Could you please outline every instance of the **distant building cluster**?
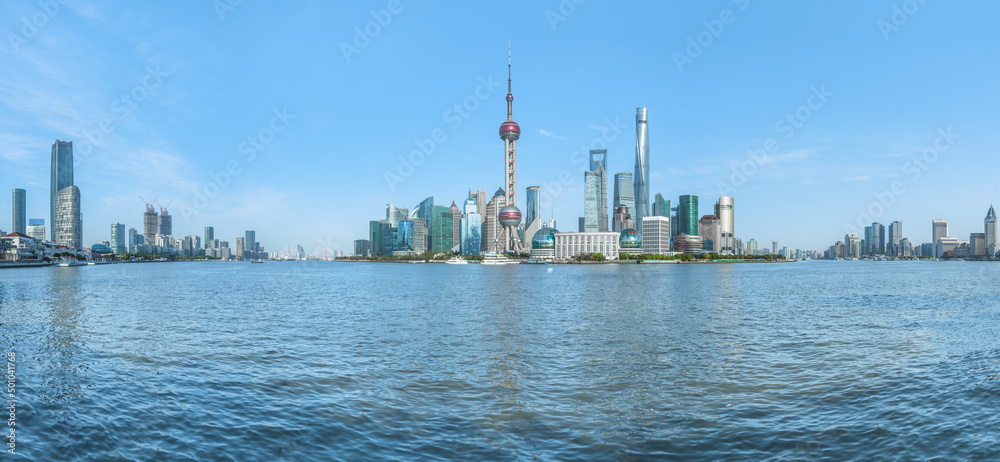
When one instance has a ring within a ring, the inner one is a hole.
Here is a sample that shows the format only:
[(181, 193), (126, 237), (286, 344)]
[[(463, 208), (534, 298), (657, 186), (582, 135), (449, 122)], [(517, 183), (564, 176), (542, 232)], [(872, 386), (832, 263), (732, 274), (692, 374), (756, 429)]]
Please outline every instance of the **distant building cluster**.
[[(51, 148), (50, 225), (47, 230), (45, 219), (27, 217), (26, 189), (15, 188), (12, 192), (12, 233), (0, 232), (0, 262), (45, 262), (66, 254), (88, 259), (130, 255), (145, 258), (203, 257), (207, 258), (253, 260), (268, 258), (292, 258), (290, 246), (287, 254), (267, 253), (257, 240), (255, 231), (247, 230), (244, 235), (237, 238), (234, 250), (227, 241), (216, 239), (213, 226), (205, 226), (203, 235), (191, 235), (175, 238), (172, 219), (167, 206), (160, 206), (157, 213), (153, 203), (145, 203), (141, 232), (135, 228), (126, 228), (124, 224), (115, 221), (110, 227), (110, 240), (85, 247), (83, 243), (83, 217), (81, 211), (81, 191), (74, 183), (73, 142), (56, 140)], [(306, 259), (304, 249), (298, 245), (294, 258)]]
[(894, 221), (887, 228), (877, 221), (865, 227), (863, 236), (853, 233), (845, 235), (844, 240), (836, 242), (824, 252), (824, 259), (871, 259), (914, 258), (953, 258), (996, 259), (1000, 250), (997, 240), (997, 217), (992, 204), (988, 209), (984, 222), (983, 233), (970, 233), (968, 241), (949, 236), (948, 220), (934, 219), (931, 223), (931, 242), (916, 244), (911, 243), (908, 238), (903, 237), (902, 222)]

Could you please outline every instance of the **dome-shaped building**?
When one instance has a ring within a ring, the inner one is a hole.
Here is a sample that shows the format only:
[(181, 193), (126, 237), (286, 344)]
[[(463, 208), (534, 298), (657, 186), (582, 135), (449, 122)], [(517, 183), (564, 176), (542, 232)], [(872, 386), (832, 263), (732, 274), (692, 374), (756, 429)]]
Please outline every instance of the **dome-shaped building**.
[(638, 232), (635, 228), (629, 228), (621, 231), (619, 238), (619, 253), (632, 254), (642, 254), (642, 239)]
[(531, 239), (531, 245), (530, 258), (534, 260), (544, 260), (549, 261), (555, 258), (555, 234), (560, 232), (556, 228), (543, 227), (537, 231)]

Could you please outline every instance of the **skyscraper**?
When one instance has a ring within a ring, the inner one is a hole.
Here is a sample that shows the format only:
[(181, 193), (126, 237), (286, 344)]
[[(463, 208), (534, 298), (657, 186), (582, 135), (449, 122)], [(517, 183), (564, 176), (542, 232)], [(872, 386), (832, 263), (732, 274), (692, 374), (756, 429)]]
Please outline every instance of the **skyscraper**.
[(649, 176), (649, 157), (647, 108), (637, 108), (636, 119), (636, 148), (635, 167), (633, 172), (635, 211), (633, 218), (637, 223), (641, 223), (642, 218), (650, 215)]
[[(525, 213), (524, 230), (522, 242), (530, 241), (533, 237), (543, 226), (543, 221), (540, 212), (540, 186), (528, 186), (526, 190), (527, 207)], [(529, 243), (524, 246), (527, 248)]]
[(128, 250), (129, 253), (137, 253), (137, 247), (139, 243), (139, 236), (140, 236), (135, 228), (129, 228), (127, 236)]
[(731, 255), (736, 253), (735, 239), (734, 234), (734, 198), (729, 196), (721, 196), (715, 207), (715, 215), (719, 218), (720, 235), (721, 243), (717, 246), (719, 253), (725, 255)]
[(453, 228), (452, 233), (452, 238), (453, 246), (459, 246), (461, 235), (461, 230), (460, 221), (462, 217), (462, 211), (456, 204), (454, 200), (450, 207)]
[(498, 213), (505, 205), (505, 193), (501, 187), (490, 199), (486, 207), (486, 213), (483, 217), (483, 240), (486, 241), (486, 251), (493, 251), (502, 252), (507, 250), (507, 242), (501, 239), (501, 225), (498, 219)]
[(73, 161), (73, 147), (72, 142), (64, 142), (57, 139), (52, 146), (51, 157), (50, 211), (51, 239), (56, 242), (56, 230), (57, 226), (56, 215), (56, 211), (58, 204), (56, 198), (57, 194), (62, 190), (74, 184)]
[(461, 254), (466, 255), (480, 255), (482, 252), (481, 235), (482, 216), (477, 213), (478, 207), (474, 198), (469, 198), (466, 203), (465, 210), (460, 222), (461, 232), (460, 244), (461, 248)]
[(244, 237), (236, 237), (236, 258), (241, 259), (245, 258), (246, 251), (244, 243)]
[(144, 239), (148, 242), (154, 242), (156, 237), (159, 233), (159, 224), (158, 217), (152, 204), (153, 203), (146, 203), (146, 207), (143, 216), (143, 233)]
[(892, 256), (901, 256), (899, 249), (900, 241), (903, 239), (902, 234), (902, 225), (901, 221), (894, 221), (889, 225), (888, 234), (888, 239), (886, 253)]
[(204, 237), (206, 248), (210, 246), (210, 242), (214, 241), (214, 227), (210, 226), (204, 226)]
[(872, 255), (881, 255), (885, 254), (886, 244), (886, 240), (885, 227), (881, 224), (877, 222), (872, 222), (872, 240), (870, 243)]
[[(255, 259), (258, 258), (256, 253), (257, 243), (255, 235), (255, 231), (251, 230), (245, 230), (244, 247), (244, 252), (245, 258)], [(161, 234), (167, 234), (163, 233), (161, 228)]]
[(704, 245), (703, 250), (711, 252), (719, 253), (721, 248), (721, 228), (719, 218), (714, 215), (706, 215), (701, 217), (699, 229)]
[(161, 211), (160, 213), (158, 226), (159, 228), (159, 234), (169, 236), (173, 236), (172, 229), (172, 218), (169, 213), (166, 207), (161, 207)]
[(500, 125), (499, 134), (504, 143), (505, 169), (505, 201), (506, 205), (497, 212), (497, 220), (504, 229), (503, 238), (507, 243), (507, 248), (519, 253), (521, 249), (520, 243), (515, 229), (521, 222), (521, 211), (516, 207), (517, 179), (517, 143), (520, 133), (520, 126), (512, 119), (512, 104), (510, 48), (508, 54), (508, 92), (506, 96), (507, 106), (507, 120)]
[(657, 193), (652, 204), (652, 211), (651, 216), (670, 217), (671, 213), (670, 212), (671, 204), (669, 200), (665, 200), (661, 194)]
[(948, 221), (946, 220), (936, 219), (932, 221), (932, 243), (934, 246), (934, 258), (940, 258), (941, 256), (940, 247), (937, 242), (948, 237)]
[(15, 188), (12, 192), (12, 220), (13, 232), (16, 233), (26, 234), (26, 193), (24, 189)]
[(590, 171), (585, 172), (585, 202), (584, 212), (585, 224), (584, 228), (589, 232), (608, 232), (607, 181), (607, 155), (605, 149), (590, 150)]
[(115, 221), (111, 226), (110, 246), (115, 254), (122, 254), (126, 253), (126, 245), (125, 226)]
[(527, 207), (525, 213), (525, 224), (531, 224), (536, 219), (540, 219), (540, 211), (539, 198), (540, 186), (530, 186), (526, 188)]
[(685, 234), (693, 236), (698, 236), (698, 196), (694, 195), (682, 195), (679, 199), (677, 218), (678, 230), (678, 234)]
[(984, 222), (984, 227), (985, 241), (984, 243), (987, 254), (991, 258), (995, 256), (997, 249), (996, 250), (997, 238), (997, 217), (992, 204), (991, 204)]
[[(433, 216), (434, 200), (433, 196), (430, 196), (421, 201), (416, 208), (416, 217), (423, 221), (424, 230), (430, 230), (433, 226)], [(430, 233), (428, 232), (420, 235), (425, 240), (420, 244), (415, 244), (415, 247), (421, 247), (425, 251), (430, 248)], [(372, 247), (373, 255), (376, 250), (374, 241), (372, 243)], [(415, 229), (415, 238), (418, 237)]]
[[(637, 213), (634, 197), (633, 172), (623, 172), (614, 174), (613, 201), (613, 208), (615, 211), (619, 207), (623, 206), (628, 208), (628, 214), (634, 221)], [(620, 230), (613, 230), (614, 231), (622, 231)]]
[(80, 191), (74, 184), (60, 190), (55, 197), (56, 208), (55, 213), (54, 236), (56, 244), (66, 246), (76, 250), (83, 250), (82, 237), (82, 218), (80, 210)]

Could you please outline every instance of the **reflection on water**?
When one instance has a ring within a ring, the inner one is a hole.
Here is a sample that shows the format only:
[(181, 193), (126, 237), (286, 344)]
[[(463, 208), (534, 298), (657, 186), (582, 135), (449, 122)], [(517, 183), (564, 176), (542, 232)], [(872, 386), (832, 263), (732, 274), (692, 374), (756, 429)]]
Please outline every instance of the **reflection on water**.
[(507, 267), (271, 262), (261, 265), (230, 263), (154, 264), (8, 270), (0, 274), (0, 340), (23, 357), (18, 384), (25, 413), (18, 421), (31, 460), (181, 459), (290, 460), (431, 460), (868, 459), (886, 454), (903, 459), (996, 459), (1000, 362), (998, 331), (1000, 287), (975, 277), (984, 270), (975, 264), (812, 262), (790, 264), (533, 266)]

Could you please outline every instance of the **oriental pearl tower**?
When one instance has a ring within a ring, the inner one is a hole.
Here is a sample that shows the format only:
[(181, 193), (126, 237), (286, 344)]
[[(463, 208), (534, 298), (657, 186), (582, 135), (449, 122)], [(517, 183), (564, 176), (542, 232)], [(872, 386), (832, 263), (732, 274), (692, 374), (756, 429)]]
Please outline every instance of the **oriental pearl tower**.
[(499, 210), (498, 215), (499, 224), (504, 228), (504, 233), (499, 235), (495, 244), (495, 249), (499, 247), (500, 240), (505, 238), (506, 249), (518, 253), (522, 252), (516, 228), (521, 222), (522, 215), (517, 206), (517, 141), (521, 132), (519, 126), (512, 118), (512, 104), (513, 98), (511, 90), (511, 71), (510, 50), (509, 46), (508, 51), (508, 92), (506, 97), (507, 105), (507, 120), (500, 125), (499, 134), (504, 143), (504, 151), (505, 201), (507, 205)]

